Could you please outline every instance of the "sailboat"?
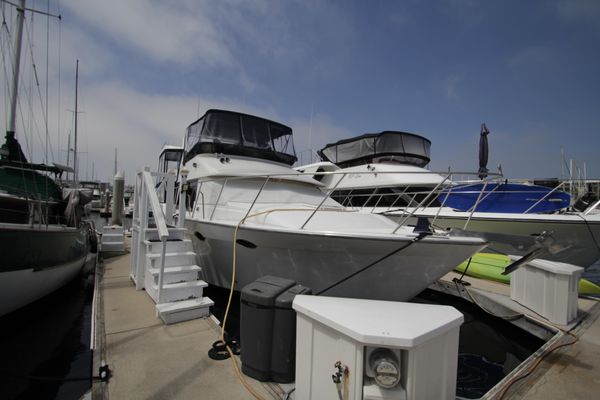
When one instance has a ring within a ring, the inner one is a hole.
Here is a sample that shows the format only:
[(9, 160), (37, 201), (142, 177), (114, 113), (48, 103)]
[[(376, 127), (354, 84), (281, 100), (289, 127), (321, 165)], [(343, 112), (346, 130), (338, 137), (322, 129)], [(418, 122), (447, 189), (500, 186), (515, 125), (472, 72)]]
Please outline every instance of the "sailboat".
[(21, 39), (26, 1), (20, 0), (18, 7), (13, 62), (13, 77), (10, 95), (11, 105), (5, 141), (0, 150), (0, 316), (6, 314), (37, 300), (61, 287), (73, 279), (83, 267), (91, 246), (93, 232), (90, 226), (81, 220), (80, 204), (85, 196), (77, 191), (70, 191), (65, 197), (61, 188), (47, 173), (54, 173), (56, 177), (64, 172), (64, 168), (57, 165), (36, 164), (28, 161), (16, 137), (15, 127), (20, 61)]

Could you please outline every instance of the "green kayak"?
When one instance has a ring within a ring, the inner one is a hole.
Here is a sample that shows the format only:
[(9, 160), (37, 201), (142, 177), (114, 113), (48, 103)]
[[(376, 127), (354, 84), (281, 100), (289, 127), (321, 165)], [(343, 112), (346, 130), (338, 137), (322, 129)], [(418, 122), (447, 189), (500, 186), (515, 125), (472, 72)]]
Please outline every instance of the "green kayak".
[[(490, 280), (508, 284), (510, 283), (510, 275), (502, 275), (502, 273), (507, 266), (511, 264), (510, 256), (499, 254), (477, 253), (472, 258), (469, 266), (466, 275), (478, 278)], [(579, 284), (579, 293), (587, 295), (600, 295), (600, 286), (586, 279), (580, 279)], [(468, 259), (455, 268), (455, 271), (463, 273), (468, 263)]]

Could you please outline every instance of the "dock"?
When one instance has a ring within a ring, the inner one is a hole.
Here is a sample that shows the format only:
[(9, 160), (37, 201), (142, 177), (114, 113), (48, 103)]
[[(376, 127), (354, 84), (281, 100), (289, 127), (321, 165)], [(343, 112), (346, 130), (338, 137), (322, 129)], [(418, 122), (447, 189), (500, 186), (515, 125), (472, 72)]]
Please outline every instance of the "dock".
[[(220, 339), (220, 328), (212, 317), (166, 325), (155, 315), (155, 302), (142, 290), (137, 292), (129, 276), (130, 254), (105, 258), (97, 273), (97, 296), (95, 306), (96, 348), (94, 362), (95, 374), (103, 361), (107, 364), (112, 374), (107, 382), (95, 382), (93, 389), (93, 399), (232, 399), (247, 399), (251, 396), (240, 382), (230, 359), (218, 361), (210, 359), (207, 354), (213, 343)], [(244, 376), (247, 382), (265, 399), (281, 399), (284, 394), (278, 385), (260, 382)]]
[[(98, 268), (95, 308), (95, 339), (94, 373), (105, 362), (112, 373), (108, 382), (95, 381), (92, 392), (92, 399), (199, 399), (246, 399), (253, 398), (239, 380), (231, 359), (216, 361), (209, 358), (207, 352), (220, 337), (220, 328), (213, 316), (165, 326), (156, 315), (154, 302), (143, 290), (137, 291), (129, 275), (130, 254), (127, 253), (104, 259)], [(539, 335), (547, 334), (550, 340), (483, 397), (485, 399), (593, 399), (600, 391), (600, 302), (596, 299), (579, 298), (579, 318), (572, 326), (554, 327), (535, 322), (541, 318), (530, 311), (528, 320), (532, 329), (540, 328)], [(456, 295), (479, 304), (496, 312), (511, 308), (509, 285), (468, 277), (461, 278), (471, 284), (466, 289), (452, 281), (461, 275), (451, 272), (433, 285), (432, 289)], [(283, 399), (294, 386), (260, 382), (245, 376), (245, 380), (265, 399)]]
[[(477, 303), (492, 314), (511, 315), (517, 312), (523, 313), (533, 325), (528, 326), (520, 325), (529, 331), (536, 330), (536, 323), (545, 329), (554, 329), (555, 333), (544, 345), (507, 376), (482, 398), (487, 399), (533, 399), (538, 400), (561, 399), (586, 399), (595, 398), (600, 391), (600, 299), (580, 297), (578, 303), (578, 319), (568, 326), (553, 326), (542, 320), (540, 316), (522, 306), (514, 303), (510, 298), (510, 286), (505, 284), (462, 275), (456, 272), (450, 272), (430, 288), (458, 296)], [(469, 284), (466, 289), (453, 281), (460, 278)], [(533, 334), (544, 335), (539, 330)]]

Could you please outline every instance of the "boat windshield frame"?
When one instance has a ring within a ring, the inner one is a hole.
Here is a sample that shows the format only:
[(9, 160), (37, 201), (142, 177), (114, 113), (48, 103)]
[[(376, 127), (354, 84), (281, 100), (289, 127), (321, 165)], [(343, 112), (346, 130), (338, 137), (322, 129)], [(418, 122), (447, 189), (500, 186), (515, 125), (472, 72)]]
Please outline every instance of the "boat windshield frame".
[(273, 161), (292, 166), (297, 160), (296, 154), (294, 149), (292, 129), (280, 123), (251, 115), (231, 111), (211, 109), (196, 121), (188, 126), (186, 133), (184, 149), (184, 163), (186, 163), (196, 155), (205, 153), (235, 155), (239, 155)]
[(423, 136), (412, 133), (399, 131), (385, 131), (378, 133), (370, 133), (328, 144), (318, 152), (324, 161), (328, 161), (342, 168), (373, 163), (400, 163), (424, 168), (430, 163), (430, 155), (431, 141)]

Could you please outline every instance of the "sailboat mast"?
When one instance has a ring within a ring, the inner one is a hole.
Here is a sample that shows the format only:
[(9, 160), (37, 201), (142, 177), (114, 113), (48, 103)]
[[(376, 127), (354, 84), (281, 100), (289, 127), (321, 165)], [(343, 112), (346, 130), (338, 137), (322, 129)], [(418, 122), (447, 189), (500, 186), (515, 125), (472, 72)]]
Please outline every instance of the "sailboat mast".
[(76, 68), (75, 91), (75, 110), (74, 133), (74, 174), (73, 179), (75, 185), (78, 181), (78, 173), (77, 150), (77, 142), (78, 134), (77, 136), (78, 113), (78, 70), (79, 60), (76, 60)]
[(17, 8), (16, 23), (16, 33), (14, 36), (14, 46), (13, 67), (13, 76), (12, 89), (10, 95), (10, 109), (8, 125), (8, 132), (15, 132), (18, 91), (19, 73), (20, 69), (21, 49), (23, 27), (25, 4), (25, 0), (20, 0)]
[(71, 135), (69, 132), (68, 137), (67, 155), (67, 167), (70, 166), (70, 161), (71, 143)]

